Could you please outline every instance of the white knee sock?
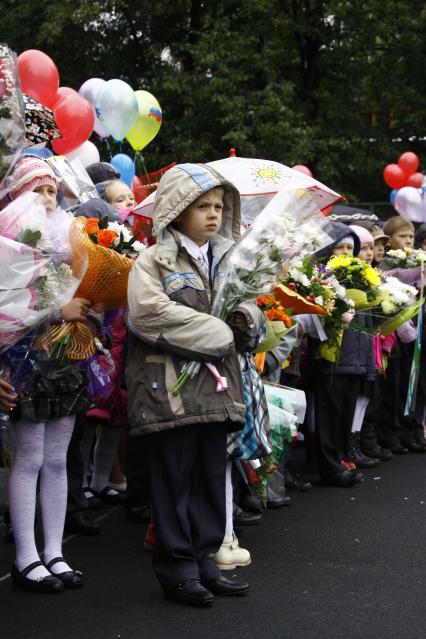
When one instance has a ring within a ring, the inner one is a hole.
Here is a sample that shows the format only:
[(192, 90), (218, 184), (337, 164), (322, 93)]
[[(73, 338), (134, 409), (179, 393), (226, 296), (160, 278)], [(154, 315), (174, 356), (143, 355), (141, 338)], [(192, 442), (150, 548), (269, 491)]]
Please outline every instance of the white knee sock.
[(225, 538), (232, 539), (233, 531), (233, 495), (232, 472), (232, 461), (228, 461), (226, 465), (226, 519)]
[(352, 433), (360, 432), (363, 422), (366, 410), (369, 402), (369, 398), (363, 395), (358, 396), (352, 425)]
[[(94, 454), (94, 470), (91, 484), (91, 488), (100, 493), (108, 484), (111, 472), (118, 449), (121, 436), (123, 432), (123, 428), (110, 426), (102, 426), (101, 431), (96, 444)], [(118, 494), (112, 487), (109, 491), (112, 494)]]
[[(43, 463), (44, 455), (45, 424), (22, 421), (11, 424), (14, 453), (8, 488), (11, 521), (15, 539), (16, 557), (16, 567), (21, 571), (34, 562), (40, 560), (35, 543), (34, 526), (36, 503), (36, 491), (38, 475)], [(43, 567), (37, 567), (28, 574), (27, 578), (36, 580), (45, 577), (51, 574)]]
[[(40, 476), (40, 499), (43, 521), (44, 543), (44, 560), (46, 564), (53, 558), (62, 556), (62, 543), (67, 501), (67, 492), (68, 486), (66, 468), (67, 451), (75, 423), (75, 416), (67, 416), (58, 419), (48, 421), (45, 426), (44, 455), (44, 460)], [(49, 569), (55, 575), (72, 569), (64, 562), (59, 562)]]

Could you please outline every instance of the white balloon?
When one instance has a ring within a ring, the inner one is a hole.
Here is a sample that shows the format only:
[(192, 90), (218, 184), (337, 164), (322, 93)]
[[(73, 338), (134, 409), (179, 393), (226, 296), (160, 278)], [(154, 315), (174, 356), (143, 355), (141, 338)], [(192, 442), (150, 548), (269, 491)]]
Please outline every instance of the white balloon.
[(407, 218), (413, 222), (420, 223), (426, 222), (426, 196), (424, 196), (422, 189), (411, 187), (404, 187), (399, 189), (394, 202), (394, 207), (399, 214)]
[(70, 160), (79, 159), (85, 168), (86, 167), (93, 163), (100, 162), (100, 157), (99, 152), (97, 148), (91, 141), (87, 140), (82, 145), (70, 152), (64, 155)]
[(99, 91), (106, 83), (106, 81), (100, 78), (92, 78), (83, 83), (79, 90), (79, 94), (87, 100), (89, 101), (93, 108), (95, 116), (94, 130), (100, 137), (105, 138), (109, 137), (110, 133), (100, 121), (98, 118), (96, 108), (96, 98)]

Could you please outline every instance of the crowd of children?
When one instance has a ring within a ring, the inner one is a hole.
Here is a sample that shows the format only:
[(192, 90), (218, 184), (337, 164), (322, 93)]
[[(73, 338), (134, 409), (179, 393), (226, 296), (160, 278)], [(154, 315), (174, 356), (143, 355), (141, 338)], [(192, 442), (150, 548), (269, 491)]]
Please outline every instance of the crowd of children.
[[(253, 488), (259, 483), (257, 458), (270, 453), (268, 407), (262, 382), (251, 357), (263, 331), (264, 315), (254, 301), (238, 304), (224, 321), (212, 315), (211, 308), (232, 249), (240, 234), (240, 197), (235, 187), (208, 165), (184, 164), (169, 169), (160, 181), (155, 200), (154, 223), (155, 243), (137, 259), (129, 276), (128, 304), (109, 318), (94, 312), (90, 300), (75, 298), (50, 320), (52, 324), (75, 320), (88, 323), (101, 344), (102, 366), (111, 370), (112, 392), (93, 403), (82, 368), (41, 352), (18, 397), (8, 379), (0, 376), (0, 409), (11, 410), (10, 430), (13, 442), (13, 458), (9, 480), (8, 538), (17, 545), (12, 577), (15, 586), (38, 592), (55, 592), (84, 585), (84, 574), (68, 565), (62, 554), (63, 529), (82, 535), (97, 535), (101, 529), (87, 513), (104, 504), (124, 504), (129, 520), (148, 523), (144, 549), (152, 551), (154, 571), (166, 597), (179, 603), (210, 607), (216, 596), (247, 594), (249, 584), (224, 577), (220, 571), (250, 564), (250, 551), (240, 547), (234, 528), (260, 522), (264, 506), (281, 507), (290, 504), (286, 489), (309, 490), (312, 485), (291, 472), (291, 446), (265, 475), (263, 494)], [(426, 453), (423, 429), (425, 381), (420, 374), (415, 413), (403, 416), (417, 330), (412, 320), (405, 322), (392, 335), (382, 339), (367, 330), (351, 330), (348, 318), (337, 363), (318, 356), (321, 336), (310, 315), (298, 315), (292, 328), (265, 357), (263, 380), (303, 391), (306, 397), (306, 417), (300, 427), (310, 461), (324, 483), (347, 488), (362, 480), (362, 470), (407, 453)], [(379, 268), (386, 250), (426, 246), (426, 224), (418, 227), (399, 215), (380, 225), (360, 222), (352, 226), (333, 221), (325, 228), (332, 242), (314, 257), (324, 261), (332, 256), (353, 255)], [(68, 214), (128, 223), (135, 203), (133, 193), (108, 164), (103, 163), (87, 168), (100, 196), (78, 206)], [(29, 190), (38, 193), (49, 215), (56, 210), (57, 178), (47, 162), (29, 155), (16, 164), (9, 198), (13, 200)], [(34, 531), (38, 480), (44, 539), (43, 562), (36, 547)], [(392, 271), (392, 275), (419, 288), (424, 282), (420, 267)], [(179, 394), (171, 392), (185, 361), (200, 363)], [(369, 310), (356, 312), (357, 326), (373, 328)], [(217, 392), (217, 381), (226, 379), (226, 392)]]

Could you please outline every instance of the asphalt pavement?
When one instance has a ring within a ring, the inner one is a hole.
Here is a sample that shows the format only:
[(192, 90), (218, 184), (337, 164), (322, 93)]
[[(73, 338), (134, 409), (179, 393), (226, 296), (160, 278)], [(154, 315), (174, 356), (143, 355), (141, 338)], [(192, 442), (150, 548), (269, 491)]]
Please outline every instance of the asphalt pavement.
[[(397, 458), (366, 473), (364, 483), (349, 489), (326, 487), (316, 481), (310, 493), (295, 493), (291, 507), (266, 512), (262, 524), (241, 530), (240, 543), (252, 552), (252, 566), (228, 573), (250, 582), (252, 591), (248, 597), (217, 599), (211, 609), (186, 608), (164, 600), (152, 572), (149, 554), (143, 551), (144, 525), (127, 522), (123, 509), (116, 507), (98, 511), (104, 534), (93, 538), (70, 536), (65, 539), (64, 553), (73, 567), (83, 570), (87, 581), (83, 589), (52, 595), (40, 595), (13, 589), (8, 575), (13, 559), (13, 545), (0, 540), (0, 638), (6, 639), (233, 639), (238, 637), (262, 639), (419, 639), (426, 636), (426, 552), (426, 455), (411, 455)], [(2, 470), (0, 480), (4, 487), (6, 471)], [(0, 491), (0, 507), (4, 502), (4, 493)]]

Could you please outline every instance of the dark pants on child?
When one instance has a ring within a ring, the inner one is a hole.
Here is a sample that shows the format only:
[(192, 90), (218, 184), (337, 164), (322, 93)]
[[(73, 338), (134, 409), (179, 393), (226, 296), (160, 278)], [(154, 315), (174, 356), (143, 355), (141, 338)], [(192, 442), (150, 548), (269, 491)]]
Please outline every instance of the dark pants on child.
[(318, 472), (323, 477), (329, 477), (344, 469), (340, 462), (347, 453), (357, 398), (360, 392), (360, 375), (332, 375), (316, 374), (314, 381), (315, 426), (318, 460)]
[(153, 554), (153, 568), (164, 591), (168, 592), (187, 579), (199, 579), (206, 582), (216, 578), (220, 573), (209, 555), (216, 552), (223, 542), (226, 518), (225, 495), (226, 451), (228, 424), (218, 423), (182, 426), (150, 435), (150, 464), (152, 504), (155, 527), (155, 548)]
[(83, 475), (84, 465), (81, 450), (81, 441), (83, 437), (87, 419), (85, 411), (76, 415), (75, 427), (71, 439), (67, 454), (67, 466), (68, 494), (67, 513), (70, 514), (87, 509), (88, 503), (83, 491)]

